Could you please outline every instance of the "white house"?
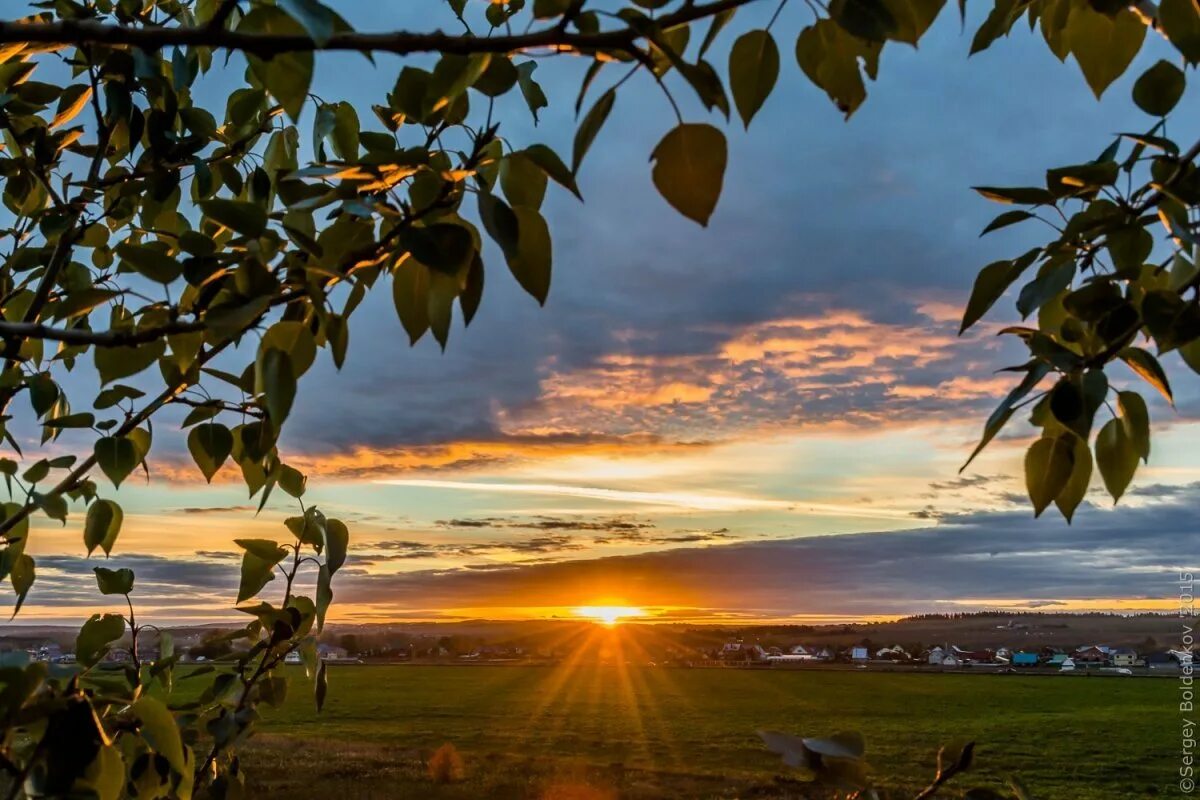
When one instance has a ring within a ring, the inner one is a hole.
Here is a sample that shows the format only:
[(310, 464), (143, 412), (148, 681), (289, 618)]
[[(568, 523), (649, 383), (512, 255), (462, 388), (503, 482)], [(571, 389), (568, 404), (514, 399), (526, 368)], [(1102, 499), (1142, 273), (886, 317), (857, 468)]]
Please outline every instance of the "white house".
[(946, 655), (945, 651), (939, 646), (935, 646), (929, 651), (927, 659), (929, 664), (934, 665), (941, 665)]
[(862, 646), (853, 646), (850, 651), (850, 656), (853, 661), (865, 661), (869, 659), (869, 653), (867, 648)]

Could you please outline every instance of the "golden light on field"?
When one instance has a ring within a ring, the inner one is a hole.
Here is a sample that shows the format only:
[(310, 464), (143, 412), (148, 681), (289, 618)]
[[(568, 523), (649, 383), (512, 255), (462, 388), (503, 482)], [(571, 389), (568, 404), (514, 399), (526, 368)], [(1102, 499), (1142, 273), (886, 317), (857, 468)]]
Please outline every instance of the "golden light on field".
[(583, 606), (573, 609), (574, 613), (578, 616), (600, 622), (608, 626), (614, 626), (624, 619), (632, 617), (641, 617), (646, 615), (644, 609), (638, 607), (622, 606)]

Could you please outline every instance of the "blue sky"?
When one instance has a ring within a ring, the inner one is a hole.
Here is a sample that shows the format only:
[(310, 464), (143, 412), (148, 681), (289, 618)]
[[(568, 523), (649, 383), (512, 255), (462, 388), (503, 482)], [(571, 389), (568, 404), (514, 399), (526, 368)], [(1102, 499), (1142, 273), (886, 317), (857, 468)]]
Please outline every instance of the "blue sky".
[[(774, 27), (784, 57), (780, 83), (750, 129), (716, 119), (731, 143), (723, 196), (707, 229), (674, 214), (651, 185), (648, 155), (674, 118), (651, 80), (629, 82), (580, 173), (583, 204), (552, 185), (545, 210), (554, 236), (555, 270), (548, 304), (541, 309), (511, 281), (494, 251), (482, 308), (469, 331), (456, 324), (445, 354), (428, 338), (409, 348), (386, 291), (376, 292), (358, 313), (345, 368), (339, 374), (325, 355), (305, 378), (282, 448), (310, 472), (310, 499), (353, 524), (343, 619), (558, 613), (574, 605), (630, 604), (684, 616), (817, 619), (984, 607), (1165, 608), (1200, 536), (1178, 518), (1199, 478), (1196, 380), (1172, 357), (1179, 409), (1151, 405), (1159, 440), (1132, 496), (1115, 512), (1101, 493), (1071, 529), (1055, 517), (1034, 522), (1022, 494), (1019, 463), (1028, 431), (1019, 425), (960, 477), (957, 472), (1008, 380), (992, 371), (1020, 360), (986, 325), (960, 340), (956, 323), (977, 269), (1037, 243), (1038, 230), (1015, 228), (981, 240), (977, 233), (1001, 208), (978, 197), (969, 186), (1040, 184), (1045, 168), (1094, 158), (1118, 132), (1149, 127), (1128, 96), (1134, 77), (1168, 50), (1155, 41), (1098, 103), (1073, 63), (1060, 64), (1023, 24), (989, 51), (968, 59), (969, 38), (949, 8), (916, 50), (889, 44), (866, 103), (849, 122), (801, 74), (792, 55), (795, 36), (812, 15), (795, 3)], [(230, 470), (209, 488), (186, 461), (180, 436), (157, 428), (152, 484), (127, 483), (116, 495), (128, 512), (116, 562), (137, 565), (145, 601), (166, 617), (200, 620), (232, 604), (235, 536), (278, 536), (289, 509), (274, 502), (257, 518)], [(97, 602), (76, 586), (83, 562), (76, 529), (44, 524), (30, 544), (42, 567), (24, 614), (33, 619), (76, 617)], [(573, 100), (585, 64), (559, 58), (542, 62), (537, 74), (552, 102), (537, 127), (516, 95), (497, 104), (503, 134), (517, 147), (540, 140), (567, 154), (574, 131)], [(397, 58), (320, 57), (314, 93), (353, 101), (363, 118), (396, 78)], [(339, 7), (359, 30), (429, 27), (439, 2), (395, 5), (342, 2)], [(758, 2), (741, 12), (711, 56), (722, 68), (735, 33), (763, 24), (774, 6)], [(206, 77), (201, 94), (223, 99), (230, 73)], [(1171, 125), (1195, 128), (1200, 118), (1185, 100)], [(708, 118), (696, 103), (683, 100), (686, 118)], [(1008, 302), (989, 322), (1012, 321)]]

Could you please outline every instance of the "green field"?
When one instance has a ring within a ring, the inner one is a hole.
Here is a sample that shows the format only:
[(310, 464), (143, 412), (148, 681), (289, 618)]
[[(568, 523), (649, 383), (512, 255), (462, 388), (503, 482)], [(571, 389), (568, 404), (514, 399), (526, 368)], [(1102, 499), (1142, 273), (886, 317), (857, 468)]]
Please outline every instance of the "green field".
[[(296, 669), (285, 708), (272, 711), (248, 758), (254, 785), (276, 797), (523, 797), (542, 798), (673, 797), (802, 797), (804, 788), (755, 737), (759, 727), (812, 736), (857, 729), (866, 737), (868, 758), (880, 783), (892, 788), (887, 797), (910, 797), (931, 777), (938, 744), (955, 739), (977, 740), (977, 770), (950, 797), (973, 785), (1002, 786), (1005, 775), (1018, 773), (1039, 800), (1173, 797), (1179, 738), (1174, 681), (1162, 679), (999, 675), (903, 674), (847, 671), (775, 671), (642, 668), (346, 666), (330, 668), (330, 696), (320, 717), (313, 712), (308, 680)], [(421, 760), (443, 742), (452, 742), (463, 754), (466, 778), (457, 785), (436, 786), (427, 778)]]

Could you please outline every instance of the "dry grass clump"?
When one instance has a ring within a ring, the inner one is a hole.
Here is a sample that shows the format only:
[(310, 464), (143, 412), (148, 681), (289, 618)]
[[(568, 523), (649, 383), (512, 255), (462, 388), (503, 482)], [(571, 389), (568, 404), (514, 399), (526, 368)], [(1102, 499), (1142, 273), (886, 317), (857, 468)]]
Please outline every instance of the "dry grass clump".
[(432, 754), (427, 764), (430, 778), (437, 784), (445, 784), (459, 781), (463, 779), (465, 774), (463, 758), (455, 746), (447, 741)]

